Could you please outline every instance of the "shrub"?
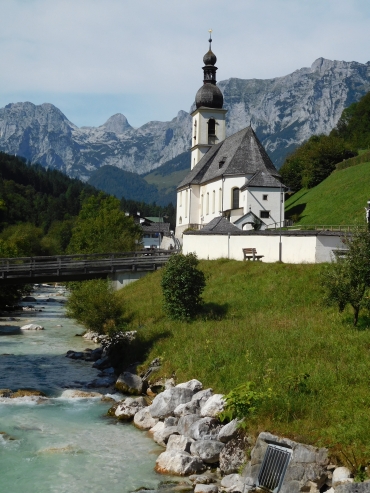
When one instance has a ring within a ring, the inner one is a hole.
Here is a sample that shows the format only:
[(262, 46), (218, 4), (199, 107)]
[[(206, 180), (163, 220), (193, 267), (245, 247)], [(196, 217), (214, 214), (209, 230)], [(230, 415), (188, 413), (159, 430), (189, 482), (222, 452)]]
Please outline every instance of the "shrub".
[(168, 317), (175, 320), (189, 320), (195, 315), (202, 301), (201, 295), (205, 287), (205, 277), (202, 271), (197, 268), (199, 262), (195, 254), (191, 253), (186, 255), (181, 254), (173, 255), (169, 260), (163, 270), (163, 274), (161, 282), (162, 291), (164, 299), (164, 309)]
[(106, 280), (91, 280), (78, 283), (70, 283), (71, 293), (67, 303), (67, 315), (85, 326), (89, 330), (100, 333), (112, 334), (122, 328), (123, 324), (123, 308), (117, 297), (110, 282)]

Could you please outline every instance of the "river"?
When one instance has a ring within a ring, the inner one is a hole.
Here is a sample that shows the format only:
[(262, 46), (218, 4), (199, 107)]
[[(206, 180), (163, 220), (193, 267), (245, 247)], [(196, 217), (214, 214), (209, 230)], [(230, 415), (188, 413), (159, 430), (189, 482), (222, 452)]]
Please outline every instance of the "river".
[[(30, 304), (42, 312), (24, 312), (11, 315), (17, 319), (9, 321), (2, 317), (0, 321), (0, 389), (16, 390), (22, 388), (39, 389), (47, 395), (48, 399), (26, 397), (12, 399), (0, 397), (0, 481), (0, 492), (26, 493), (103, 493), (126, 493), (142, 487), (153, 489), (165, 478), (154, 472), (155, 459), (163, 449), (155, 444), (145, 433), (136, 429), (132, 424), (122, 423), (106, 416), (111, 403), (96, 399), (68, 399), (59, 397), (66, 388), (85, 389), (87, 383), (93, 380), (99, 372), (91, 367), (93, 363), (65, 358), (68, 349), (80, 350), (97, 345), (75, 335), (82, 334), (84, 329), (65, 317), (63, 303), (63, 288), (41, 286), (32, 295), (37, 299), (37, 303), (23, 303), (24, 307)], [(19, 327), (28, 323), (37, 323), (45, 327), (43, 331), (19, 331)], [(101, 389), (89, 389), (106, 392)]]

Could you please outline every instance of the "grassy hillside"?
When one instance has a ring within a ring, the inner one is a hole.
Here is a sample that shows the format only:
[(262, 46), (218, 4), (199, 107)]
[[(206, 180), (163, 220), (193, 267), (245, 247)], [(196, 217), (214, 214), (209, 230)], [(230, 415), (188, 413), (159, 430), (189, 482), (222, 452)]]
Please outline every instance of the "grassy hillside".
[(364, 225), (364, 208), (370, 198), (370, 191), (369, 187), (370, 179), (370, 162), (353, 166), (340, 170), (335, 171), (327, 178), (317, 186), (309, 190), (303, 189), (293, 195), (290, 199), (286, 201), (286, 218), (301, 218), (296, 222), (303, 225), (305, 224), (316, 225), (314, 224), (350, 225), (358, 223)]
[(353, 329), (351, 311), (340, 316), (336, 309), (324, 306), (320, 277), (325, 265), (297, 265), (246, 263), (222, 259), (217, 261), (202, 261), (200, 265), (206, 276), (207, 286), (204, 295), (203, 313), (192, 323), (171, 322), (163, 315), (160, 284), (161, 272), (154, 273), (120, 291), (119, 295), (126, 309), (129, 328), (139, 331), (140, 340), (138, 349), (147, 362), (161, 356), (163, 364), (160, 375), (175, 375), (178, 382), (196, 377), (216, 392), (224, 393), (250, 380), (261, 390), (271, 389), (271, 396), (262, 403), (257, 412), (248, 422), (249, 433), (256, 434), (263, 429), (301, 441), (329, 447), (333, 456), (354, 468), (370, 460), (368, 441), (370, 426), (368, 415), (370, 403), (369, 377), (370, 373), (370, 318), (361, 318), (358, 329)]

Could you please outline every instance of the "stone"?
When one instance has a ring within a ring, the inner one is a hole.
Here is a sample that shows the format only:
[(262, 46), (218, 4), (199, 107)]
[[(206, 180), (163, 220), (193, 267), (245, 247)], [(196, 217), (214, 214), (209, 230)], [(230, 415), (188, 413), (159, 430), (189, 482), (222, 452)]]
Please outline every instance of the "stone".
[(175, 450), (178, 451), (183, 451), (189, 453), (190, 453), (190, 448), (194, 440), (188, 437), (186, 437), (182, 435), (178, 435), (172, 434), (169, 438), (167, 444), (167, 451)]
[(170, 427), (165, 427), (161, 430), (157, 431), (153, 434), (153, 440), (160, 445), (164, 447), (166, 447), (166, 445), (171, 435), (175, 434), (179, 434), (176, 426), (172, 426)]
[(87, 384), (88, 389), (89, 388), (100, 388), (102, 387), (106, 388), (111, 386), (114, 384), (116, 380), (115, 376), (102, 376), (104, 377), (99, 377), (93, 380)]
[(119, 403), (117, 407), (115, 412), (115, 416), (122, 420), (129, 420), (133, 418), (136, 413), (147, 405), (146, 401), (144, 397), (139, 397), (135, 398), (129, 397), (123, 401)]
[(219, 441), (213, 440), (200, 440), (192, 443), (190, 448), (190, 452), (192, 455), (200, 457), (206, 464), (213, 464), (219, 462), (220, 453), (225, 446), (225, 444)]
[(175, 416), (179, 416), (178, 417), (191, 414), (195, 414), (200, 415), (200, 407), (197, 401), (190, 401), (190, 402), (183, 404), (181, 404), (175, 408), (174, 412)]
[(181, 417), (180, 417), (177, 425), (178, 429), (180, 435), (189, 436), (190, 436), (189, 433), (190, 429), (194, 422), (199, 421), (200, 418), (199, 415), (186, 415)]
[(35, 302), (37, 301), (36, 298), (35, 298), (31, 296), (26, 296), (22, 298), (22, 301), (25, 302)]
[[(150, 430), (149, 428), (149, 433), (155, 434), (154, 433), (163, 429), (164, 429), (165, 426), (163, 421), (158, 421)], [(148, 410), (149, 412), (149, 407)]]
[(209, 398), (213, 396), (213, 391), (211, 388), (207, 388), (209, 389), (202, 390), (194, 394), (194, 395), (191, 402), (195, 402), (202, 408)]
[(229, 475), (238, 472), (241, 466), (246, 463), (247, 459), (246, 452), (249, 450), (252, 443), (252, 439), (246, 435), (239, 433), (237, 437), (233, 438), (227, 442), (225, 446), (220, 453), (220, 457), (219, 459), (221, 472), (225, 475)]
[(190, 401), (193, 395), (193, 390), (186, 388), (173, 387), (159, 394), (154, 398), (153, 402), (150, 407), (150, 412), (153, 417), (161, 419), (170, 416), (179, 404), (182, 404)]
[(143, 382), (141, 378), (137, 375), (133, 374), (129, 372), (123, 372), (117, 380), (115, 385), (116, 389), (124, 393), (132, 395), (138, 395), (142, 394), (143, 390)]
[(94, 368), (101, 370), (105, 369), (111, 366), (111, 365), (110, 361), (108, 357), (104, 357), (99, 359), (91, 366)]
[(215, 419), (210, 417), (206, 417), (196, 420), (191, 426), (188, 433), (190, 437), (196, 440), (209, 440), (216, 439), (221, 426), (219, 422)]
[(176, 385), (176, 388), (183, 388), (190, 389), (194, 392), (198, 392), (202, 390), (203, 386), (201, 382), (195, 379), (192, 379), (192, 380)]
[(173, 426), (177, 426), (179, 420), (178, 418), (173, 416), (170, 416), (164, 419), (165, 428), (166, 427)]
[(236, 419), (235, 419), (230, 422), (221, 428), (221, 429), (218, 436), (218, 440), (225, 443), (232, 439), (233, 438), (235, 438), (237, 434), (238, 434), (240, 421)]
[(244, 481), (242, 477), (238, 474), (230, 474), (232, 475), (227, 475), (222, 478), (220, 488), (221, 492), (225, 492), (229, 493), (233, 492), (237, 493), (243, 493), (244, 489)]
[(216, 417), (224, 410), (225, 402), (222, 394), (214, 394), (214, 395), (210, 397), (202, 407), (201, 410), (201, 416), (204, 417)]
[(213, 484), (196, 484), (196, 485), (194, 489), (194, 493), (218, 493), (219, 490), (217, 485)]
[(204, 471), (206, 467), (202, 461), (198, 458), (193, 456), (186, 452), (179, 452), (175, 450), (170, 451), (166, 451), (159, 455), (157, 459), (155, 468), (156, 472), (164, 474), (173, 474), (183, 476), (198, 473)]
[(353, 482), (353, 478), (351, 478), (352, 475), (350, 470), (348, 468), (344, 467), (337, 467), (333, 472), (332, 481), (332, 486), (335, 488), (340, 484), (349, 482)]
[(200, 475), (193, 475), (189, 476), (189, 480), (194, 484), (210, 484), (215, 483), (219, 480), (216, 474), (206, 471), (206, 472)]
[(21, 327), (20, 326), (20, 330), (25, 330), (23, 331), (29, 330), (31, 331), (44, 330), (44, 327), (40, 325), (36, 324), (27, 324)]
[(69, 389), (64, 391), (63, 391), (60, 397), (63, 398), (69, 398), (67, 399), (74, 398), (101, 398), (104, 396), (100, 393), (96, 392), (88, 392), (75, 389)]
[(334, 490), (335, 493), (369, 493), (370, 491), (370, 481), (366, 481), (362, 483), (346, 483), (338, 485)]
[(142, 430), (149, 430), (155, 426), (158, 422), (158, 419), (152, 417), (148, 409), (148, 407), (144, 407), (137, 412), (134, 417), (134, 425), (138, 428)]

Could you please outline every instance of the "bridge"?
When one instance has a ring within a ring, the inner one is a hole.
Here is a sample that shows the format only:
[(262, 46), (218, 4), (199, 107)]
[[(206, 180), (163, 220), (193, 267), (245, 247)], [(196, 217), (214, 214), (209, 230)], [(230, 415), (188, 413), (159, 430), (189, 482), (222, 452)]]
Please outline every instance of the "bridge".
[(154, 271), (163, 266), (176, 251), (161, 250), (157, 249), (136, 252), (95, 254), (84, 254), (56, 256), (47, 256), (12, 258), (0, 258), (0, 285), (57, 282), (78, 281), (102, 278), (108, 278), (113, 281), (115, 290), (144, 276), (150, 271)]

